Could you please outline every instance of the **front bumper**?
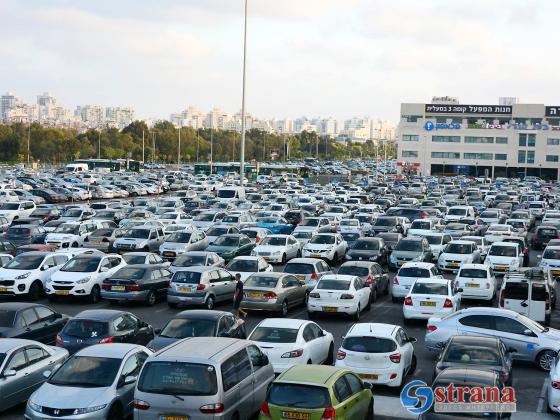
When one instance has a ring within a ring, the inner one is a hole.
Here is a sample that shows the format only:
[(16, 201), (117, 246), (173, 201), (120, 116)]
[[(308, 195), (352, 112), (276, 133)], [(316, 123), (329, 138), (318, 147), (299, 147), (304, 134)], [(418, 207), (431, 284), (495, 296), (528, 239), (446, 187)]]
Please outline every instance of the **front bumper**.
[[(91, 413), (75, 415), (62, 416), (58, 416), (50, 415), (46, 413), (42, 413), (32, 410), (27, 404), (24, 416), (26, 420), (45, 420), (50, 419), (77, 420), (103, 420), (107, 418), (109, 413), (110, 407), (109, 403), (105, 408)], [(67, 410), (63, 409), (60, 411), (63, 412)]]

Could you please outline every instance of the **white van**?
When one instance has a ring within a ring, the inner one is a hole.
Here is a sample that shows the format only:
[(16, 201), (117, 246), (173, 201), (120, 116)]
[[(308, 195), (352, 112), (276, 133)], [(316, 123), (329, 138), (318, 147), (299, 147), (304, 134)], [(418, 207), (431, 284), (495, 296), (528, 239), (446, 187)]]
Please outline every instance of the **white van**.
[(82, 163), (72, 163), (74, 164), (70, 164), (66, 165), (65, 170), (67, 172), (77, 173), (86, 172), (89, 170), (88, 164)]
[(502, 283), (498, 307), (504, 309), (512, 310), (529, 318), (535, 321), (549, 325), (552, 311), (552, 295), (548, 279), (548, 273), (539, 268), (530, 268), (511, 273), (506, 274)]
[(246, 193), (245, 188), (240, 186), (226, 186), (218, 189), (216, 198), (220, 201), (224, 201), (241, 200), (245, 199)]

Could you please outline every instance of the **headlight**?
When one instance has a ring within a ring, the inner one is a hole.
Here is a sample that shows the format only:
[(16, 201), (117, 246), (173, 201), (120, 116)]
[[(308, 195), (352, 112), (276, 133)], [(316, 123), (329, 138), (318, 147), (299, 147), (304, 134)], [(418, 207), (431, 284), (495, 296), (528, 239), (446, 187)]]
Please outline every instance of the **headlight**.
[(348, 254), (346, 255), (346, 259), (347, 259), (351, 260), (352, 258), (352, 256)]
[(417, 262), (422, 261), (422, 256), (420, 255), (418, 256), (413, 258), (412, 261), (416, 261)]
[(73, 415), (85, 414), (101, 410), (106, 407), (106, 403), (102, 405), (97, 406), (82, 408), (78, 408), (74, 410)]
[(257, 253), (255, 251), (251, 251), (251, 256), (257, 256)]
[(28, 400), (28, 406), (33, 410), (37, 412), (42, 412), (42, 406), (40, 406), (34, 403), (30, 400)]
[(87, 276), (87, 277), (81, 279), (75, 282), (78, 284), (84, 284), (90, 281), (91, 280), (91, 276)]
[(17, 280), (26, 279), (24, 278), (30, 277), (28, 276), (32, 273), (30, 272), (23, 274), (16, 277), (14, 278)]
[(273, 254), (273, 255), (278, 256), (282, 254), (282, 252), (280, 251), (275, 251)]

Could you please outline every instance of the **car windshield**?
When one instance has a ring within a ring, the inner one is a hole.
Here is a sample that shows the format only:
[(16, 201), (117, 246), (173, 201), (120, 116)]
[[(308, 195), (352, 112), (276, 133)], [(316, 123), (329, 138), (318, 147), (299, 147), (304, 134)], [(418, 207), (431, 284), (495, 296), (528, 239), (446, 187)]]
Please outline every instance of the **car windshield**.
[(335, 242), (335, 236), (331, 235), (316, 235), (308, 242), (311, 244), (334, 244)]
[(355, 276), (364, 277), (369, 275), (369, 269), (366, 267), (357, 266), (349, 265), (344, 265), (339, 268), (338, 273), (338, 274), (351, 275)]
[(137, 387), (139, 391), (154, 394), (180, 395), (191, 396), (208, 396), (217, 394), (217, 378), (215, 369), (212, 365), (178, 362), (154, 361), (145, 364), (138, 382)]
[(108, 324), (105, 322), (90, 320), (75, 319), (68, 321), (63, 330), (63, 334), (70, 336), (79, 338), (83, 339), (90, 338), (101, 338), (105, 337), (108, 333)]
[(217, 237), (228, 233), (229, 229), (229, 228), (222, 227), (218, 228), (216, 227), (214, 227), (205, 232), (207, 236), (213, 236)]
[(249, 340), (258, 342), (275, 343), (295, 343), (297, 338), (298, 333), (298, 329), (285, 328), (267, 327), (257, 327), (252, 333), (248, 339)]
[(245, 287), (254, 287), (271, 288), (275, 288), (279, 280), (279, 279), (275, 277), (271, 277), (257, 276), (253, 275), (248, 278), (245, 282)]
[(446, 247), (444, 251), (445, 253), (454, 254), (471, 254), (473, 251), (472, 246), (469, 244), (449, 243)]
[(297, 239), (310, 239), (313, 235), (313, 233), (311, 232), (303, 232), (299, 231), (301, 232), (296, 232), (292, 235)]
[(174, 274), (172, 278), (172, 282), (177, 283), (195, 284), (199, 284), (200, 282), (201, 277), (201, 273), (188, 271), (179, 271)]
[(448, 286), (443, 284), (435, 283), (416, 282), (413, 287), (411, 293), (414, 294), (420, 294), (441, 295), (448, 295)]
[(112, 235), (113, 229), (108, 229), (104, 228), (102, 229), (98, 229), (92, 232), (91, 237), (107, 237)]
[(276, 237), (271, 236), (264, 238), (260, 243), (260, 245), (275, 246), (285, 246), (286, 244), (286, 238), (284, 237)]
[(215, 321), (207, 319), (191, 319), (177, 318), (169, 321), (160, 333), (160, 337), (181, 339), (188, 337), (209, 337), (215, 335)]
[(450, 347), (447, 351), (442, 361), (445, 362), (467, 364), (492, 366), (501, 365), (500, 356), (497, 349), (493, 348), (478, 346), (470, 344), (466, 345), (454, 343), (451, 343)]
[(236, 194), (236, 190), (230, 190), (222, 189), (218, 191), (217, 196), (219, 198), (234, 198)]
[(556, 237), (558, 235), (558, 231), (556, 229), (544, 228), (541, 228), (537, 229), (537, 236), (539, 235), (543, 235)]
[(60, 271), (67, 272), (94, 272), (96, 271), (101, 259), (100, 258), (82, 257), (75, 257), (67, 262), (61, 269)]
[(5, 265), (4, 268), (8, 269), (19, 270), (30, 270), (37, 269), (40, 265), (44, 258), (43, 254), (39, 256), (33, 255), (20, 254)]
[(404, 267), (399, 270), (397, 277), (403, 277), (424, 278), (430, 278), (430, 272), (428, 269), (417, 267)]
[(380, 226), (385, 227), (392, 226), (396, 225), (396, 220), (392, 218), (381, 218), (381, 217), (375, 220), (374, 226)]
[(422, 244), (420, 241), (412, 240), (402, 240), (396, 245), (395, 250), (398, 251), (411, 251), (418, 252), (422, 251)]
[(138, 280), (143, 278), (146, 271), (146, 269), (142, 268), (126, 267), (124, 267), (120, 269), (111, 277), (113, 278)]
[(448, 211), (448, 215), (458, 216), (462, 216), (466, 215), (466, 209), (458, 208), (453, 208)]
[(314, 409), (325, 408), (331, 404), (328, 388), (320, 386), (304, 385), (289, 383), (273, 383), (267, 399), (270, 404), (281, 407), (309, 409)]
[(18, 203), (4, 203), (0, 205), (0, 210), (18, 210), (20, 204)]
[(73, 356), (64, 363), (53, 375), (47, 382), (53, 385), (79, 387), (108, 387), (113, 383), (121, 364), (121, 359), (113, 358), (82, 356)]
[(123, 236), (124, 238), (143, 239), (148, 239), (150, 234), (150, 230), (148, 229), (129, 229), (124, 232)]
[(230, 271), (251, 272), (257, 272), (257, 261), (255, 260), (249, 260), (242, 259), (238, 260), (234, 260), (229, 263), (226, 268)]
[(202, 265), (202, 266), (206, 265), (206, 256), (202, 255), (183, 255), (176, 258), (172, 265), (179, 267), (185, 267)]
[(301, 226), (305, 226), (314, 227), (319, 225), (319, 219), (305, 219), (298, 225)]
[(78, 234), (79, 230), (79, 226), (78, 225), (68, 224), (61, 224), (56, 227), (56, 228), (54, 232), (56, 233), (77, 234)]
[(356, 241), (360, 236), (360, 234), (358, 233), (341, 233), (341, 235), (345, 241), (350, 242)]
[(425, 237), (430, 245), (441, 245), (443, 236), (433, 235), (426, 235)]
[(488, 231), (495, 232), (509, 232), (510, 230), (510, 226), (508, 225), (492, 225), (488, 230)]
[(379, 250), (379, 241), (373, 240), (357, 240), (352, 247), (352, 249), (359, 250)]
[(448, 224), (445, 228), (446, 231), (461, 231), (465, 230), (465, 228), (464, 224)]
[(215, 240), (214, 245), (216, 246), (231, 247), (235, 247), (239, 246), (239, 239), (238, 237), (226, 236), (220, 236)]
[(188, 243), (191, 237), (191, 233), (189, 232), (176, 232), (172, 234), (166, 239), (166, 242), (179, 243)]
[(459, 277), (478, 279), (486, 279), (487, 277), (487, 273), (485, 270), (479, 269), (469, 268), (465, 268), (460, 270)]
[(387, 338), (371, 337), (367, 336), (361, 337), (355, 336), (357, 337), (348, 337), (343, 340), (342, 347), (347, 350), (356, 352), (369, 353), (388, 353), (396, 350), (396, 343), (392, 340)]
[(488, 254), (491, 256), (514, 257), (518, 256), (517, 255), (516, 249), (515, 247), (507, 246), (491, 246), (490, 250)]
[(351, 282), (347, 280), (324, 279), (320, 280), (316, 287), (318, 288), (316, 289), (329, 290), (336, 290), (338, 291), (349, 290)]
[(258, 223), (267, 224), (276, 224), (283, 223), (280, 219), (269, 217), (263, 217), (258, 220)]
[(560, 249), (546, 249), (543, 254), (542, 257), (544, 259), (560, 259)]
[(11, 328), (13, 325), (14, 320), (16, 313), (15, 311), (1, 310), (0, 311), (0, 328)]
[(430, 229), (431, 227), (431, 226), (430, 222), (426, 221), (420, 221), (416, 220), (418, 221), (414, 221), (411, 226), (411, 229)]

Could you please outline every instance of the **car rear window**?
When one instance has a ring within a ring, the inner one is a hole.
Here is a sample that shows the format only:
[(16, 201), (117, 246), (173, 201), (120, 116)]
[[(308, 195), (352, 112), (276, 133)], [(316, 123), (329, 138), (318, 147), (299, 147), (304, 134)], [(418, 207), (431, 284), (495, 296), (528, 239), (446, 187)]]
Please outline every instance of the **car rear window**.
[(421, 294), (442, 295), (448, 295), (448, 286), (437, 283), (432, 283), (416, 282), (413, 287), (411, 293), (416, 294)]
[(447, 362), (468, 364), (493, 366), (501, 364), (499, 354), (497, 349), (493, 348), (469, 345), (460, 345), (452, 343), (446, 354), (443, 358), (443, 361)]
[(356, 352), (373, 353), (386, 353), (391, 352), (396, 350), (396, 344), (393, 340), (385, 338), (371, 337), (349, 337), (345, 338), (342, 344), (342, 347), (347, 350)]
[(331, 405), (329, 393), (327, 388), (316, 386), (294, 384), (274, 383), (269, 391), (268, 402), (271, 404), (282, 407), (311, 409), (324, 408)]
[(369, 270), (367, 267), (355, 266), (343, 266), (339, 268), (338, 274), (350, 275), (362, 277), (366, 276), (369, 274)]
[(404, 277), (425, 278), (430, 278), (430, 271), (427, 269), (415, 267), (404, 267), (406, 268), (401, 268), (398, 273), (398, 277)]
[(477, 269), (461, 269), (460, 274), (459, 272), (459, 277), (464, 277), (480, 279), (486, 279), (487, 277), (487, 273), (485, 270)]
[(505, 287), (504, 294), (504, 299), (525, 300), (528, 298), (528, 283), (523, 282), (523, 283), (512, 282), (508, 282)]
[(70, 336), (84, 339), (89, 338), (101, 338), (105, 337), (108, 333), (108, 324), (104, 322), (97, 321), (83, 320), (70, 320), (66, 325), (63, 330), (63, 334)]
[(198, 396), (216, 395), (217, 391), (217, 379), (215, 369), (212, 365), (176, 362), (163, 362), (158, 361), (146, 363), (138, 381), (138, 390), (142, 392), (160, 394)]
[(179, 283), (195, 284), (199, 284), (200, 282), (201, 277), (201, 273), (196, 272), (184, 271), (179, 271), (174, 274), (172, 278), (172, 282)]
[(285, 266), (284, 271), (285, 273), (296, 274), (313, 274), (314, 272), (314, 268), (313, 264), (295, 263), (289, 263)]
[(536, 301), (545, 301), (546, 295), (546, 288), (544, 284), (534, 283), (532, 285), (532, 295), (531, 300)]
[(248, 339), (252, 341), (260, 342), (275, 343), (295, 343), (298, 333), (298, 329), (285, 328), (267, 327), (257, 327)]
[(320, 281), (317, 286), (317, 289), (336, 290), (348, 290), (350, 286), (350, 281), (342, 280), (332, 280), (326, 279)]
[(245, 285), (247, 287), (256, 287), (271, 288), (275, 288), (277, 284), (279, 279), (275, 277), (265, 277), (257, 276), (253, 275), (246, 280)]

